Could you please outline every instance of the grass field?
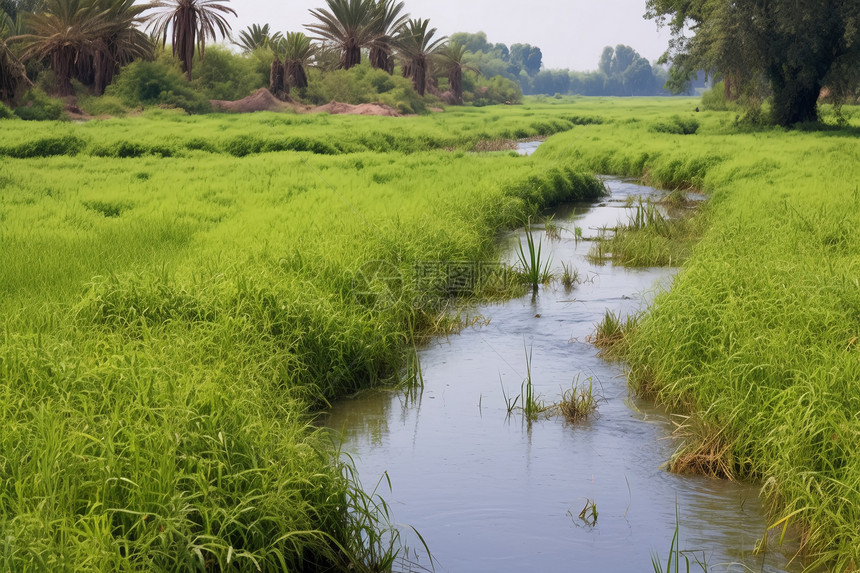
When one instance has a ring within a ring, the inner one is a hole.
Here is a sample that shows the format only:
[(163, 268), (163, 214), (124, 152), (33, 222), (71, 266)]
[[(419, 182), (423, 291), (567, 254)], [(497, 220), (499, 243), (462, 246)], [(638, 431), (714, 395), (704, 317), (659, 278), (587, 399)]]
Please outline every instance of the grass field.
[[(0, 533), (0, 566), (5, 570), (258, 570), (385, 570), (396, 549), (384, 535), (384, 514), (360, 487), (325, 435), (311, 426), (313, 413), (330, 400), (395, 377), (410, 344), (432, 332), (451, 290), (447, 262), (498, 260), (495, 236), (555, 202), (600, 195), (602, 187), (596, 179), (548, 162), (504, 153), (468, 154), (480, 140), (544, 134), (573, 127), (573, 123), (519, 108), (504, 118), (472, 110), (426, 118), (299, 117), (274, 115), (189, 117), (158, 111), (142, 117), (76, 125), (4, 122), (4, 156), (0, 169), (0, 377)], [(475, 294), (504, 295), (510, 284), (472, 284)], [(307, 143), (308, 151), (287, 151), (283, 141)], [(428, 281), (417, 272), (429, 266), (436, 274)]]
[[(447, 263), (497, 260), (496, 234), (559, 201), (597, 196), (602, 188), (585, 172), (634, 176), (666, 188), (695, 188), (711, 193), (683, 270), (628, 339), (632, 387), (689, 415), (687, 447), (678, 454), (676, 467), (762, 481), (776, 522), (785, 517), (802, 531), (811, 556), (846, 571), (860, 564), (860, 348), (860, 141), (857, 127), (810, 132), (738, 127), (734, 112), (694, 112), (698, 100), (566, 98), (516, 106), (458, 110), (412, 118), (274, 115), (190, 117), (158, 109), (136, 117), (81, 124), (4, 121), (0, 156), (0, 420), (0, 564), (7, 570), (191, 570), (196, 568), (385, 569), (387, 545), (368, 499), (310, 416), (332, 399), (394, 377), (411, 343), (435, 329), (441, 307), (456, 290)], [(470, 152), (491, 140), (554, 134), (532, 157)], [(504, 295), (507, 285), (479, 284), (478, 295)], [(672, 246), (651, 236), (656, 252)], [(429, 262), (435, 274), (429, 281), (420, 272)]]

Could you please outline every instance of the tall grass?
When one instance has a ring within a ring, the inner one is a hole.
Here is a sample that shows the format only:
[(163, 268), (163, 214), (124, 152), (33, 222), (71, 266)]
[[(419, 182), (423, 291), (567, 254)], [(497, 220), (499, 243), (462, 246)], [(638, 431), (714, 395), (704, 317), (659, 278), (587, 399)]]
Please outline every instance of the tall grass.
[[(315, 414), (336, 398), (376, 384), (396, 382), (416, 339), (439, 328), (449, 297), (480, 294), (492, 288), (478, 281), (453, 294), (459, 260), (492, 266), (500, 257), (493, 237), (555, 202), (595, 196), (597, 180), (532, 158), (469, 155), (436, 147), (469, 147), (489, 130), (472, 115), (396, 120), (265, 115), (194, 118), (166, 112), (148, 112), (142, 117), (74, 125), (41, 124), (4, 131), (4, 159), (0, 164), (0, 483), (0, 560), (8, 570), (302, 570), (385, 571), (403, 556), (400, 537), (381, 496), (363, 491), (350, 464), (313, 423)], [(356, 288), (356, 275), (376, 262), (392, 272), (373, 276), (372, 285), (388, 295), (372, 302)], [(331, 147), (333, 152), (296, 151), (290, 137)], [(441, 283), (424, 280), (418, 270), (429, 264), (440, 273)], [(498, 125), (500, 133), (522, 123), (514, 115)], [(413, 381), (420, 384), (420, 364), (412, 363)]]
[(525, 227), (526, 247), (524, 247), (521, 239), (519, 240), (517, 253), (521, 279), (527, 284), (531, 286), (535, 293), (538, 289), (540, 284), (547, 284), (551, 279), (550, 265), (551, 263), (550, 257), (542, 258), (542, 243), (539, 238), (536, 243), (534, 233), (529, 222)]
[(860, 326), (860, 194), (860, 144), (857, 121), (845, 128), (804, 131), (736, 127), (733, 113), (709, 111), (696, 115), (700, 125), (695, 137), (649, 132), (648, 123), (699, 104), (695, 99), (664, 104), (639, 100), (630, 102), (580, 103), (583, 111), (600, 107), (608, 122), (591, 126), (587, 143), (576, 139), (576, 130), (549, 140), (540, 150), (543, 155), (603, 173), (640, 177), (667, 189), (696, 189), (710, 194), (702, 238), (692, 249), (670, 292), (660, 295), (630, 338), (624, 357), (630, 366), (630, 387), (687, 415), (688, 452), (698, 453), (692, 459), (731, 477), (760, 481), (773, 523), (789, 523), (802, 533), (804, 563), (836, 571), (852, 571), (860, 561), (860, 439), (860, 391), (860, 368), (856, 340)]

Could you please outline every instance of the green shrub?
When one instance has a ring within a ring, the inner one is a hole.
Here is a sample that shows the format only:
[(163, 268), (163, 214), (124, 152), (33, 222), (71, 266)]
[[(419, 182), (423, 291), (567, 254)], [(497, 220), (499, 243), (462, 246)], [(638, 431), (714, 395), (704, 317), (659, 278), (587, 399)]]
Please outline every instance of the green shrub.
[(193, 66), (194, 78), (192, 85), (209, 99), (233, 101), (246, 97), (255, 90), (268, 84), (268, 67), (263, 75), (258, 68), (258, 62), (256, 58), (233, 53), (228, 49), (217, 45), (208, 48), (205, 53), (205, 57), (201, 59), (196, 55)]
[(398, 75), (390, 75), (384, 71), (373, 69), (369, 64), (365, 63), (347, 70), (340, 70), (324, 73), (314, 70), (309, 70), (309, 87), (297, 95), (316, 105), (321, 105), (334, 101), (352, 104), (373, 103), (383, 103), (392, 107), (403, 113), (425, 113), (429, 97), (422, 98), (413, 90), (411, 81)]
[(475, 84), (474, 93), (464, 93), (464, 101), (471, 102), (477, 107), (499, 104), (517, 104), (522, 102), (522, 91), (519, 85), (515, 82), (501, 76), (496, 76), (488, 79), (480, 77)]
[(29, 91), (23, 98), (23, 104), (15, 109), (14, 113), (22, 119), (32, 121), (41, 121), (58, 120), (64, 118), (64, 107), (62, 102), (49, 96), (43, 91), (37, 88)]
[(677, 115), (663, 121), (659, 121), (653, 124), (650, 129), (655, 132), (662, 133), (682, 135), (688, 135), (695, 134), (699, 128), (699, 122), (694, 118), (684, 118)]
[(86, 145), (85, 141), (77, 137), (70, 135), (63, 136), (44, 137), (5, 148), (0, 147), (0, 155), (5, 155), (16, 158), (29, 158), (59, 156), (67, 155), (72, 156), (77, 155)]
[(85, 95), (78, 95), (78, 106), (86, 113), (93, 116), (126, 116), (128, 109), (119, 98), (107, 95), (96, 97)]
[(170, 147), (164, 145), (154, 144), (145, 144), (137, 142), (127, 141), (120, 141), (108, 146), (98, 146), (91, 150), (91, 155), (101, 157), (134, 158), (148, 155), (152, 155), (164, 157), (172, 157), (175, 151)]
[(107, 88), (106, 94), (117, 98), (128, 107), (153, 106), (158, 105), (183, 109), (189, 113), (206, 113), (212, 110), (207, 98), (193, 89), (178, 68), (162, 60), (157, 60), (152, 62), (136, 61), (123, 68), (114, 83)]
[(701, 100), (702, 106), (705, 110), (716, 111), (725, 111), (730, 108), (725, 96), (724, 82), (718, 82), (709, 90), (703, 93)]
[(17, 117), (11, 109), (6, 106), (3, 102), (0, 102), (0, 120), (5, 119), (16, 119)]

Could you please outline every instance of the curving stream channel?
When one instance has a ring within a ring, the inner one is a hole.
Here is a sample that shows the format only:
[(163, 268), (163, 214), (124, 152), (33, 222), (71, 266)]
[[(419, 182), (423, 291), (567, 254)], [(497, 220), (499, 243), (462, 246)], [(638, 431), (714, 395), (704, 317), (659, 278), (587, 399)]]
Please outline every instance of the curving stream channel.
[[(370, 392), (336, 404), (325, 424), (342, 434), (342, 450), (353, 457), (364, 486), (370, 490), (387, 471), (393, 490), (379, 488), (398, 523), (410, 524), (420, 532), (432, 551), (437, 572), (555, 571), (652, 571), (651, 556), (656, 552), (665, 568), (679, 513), (680, 548), (687, 551), (692, 571), (702, 570), (695, 560), (707, 563), (707, 571), (792, 571), (788, 548), (770, 547), (764, 556), (753, 556), (753, 547), (766, 528), (756, 487), (711, 479), (673, 475), (660, 467), (673, 453), (670, 417), (650, 404), (629, 397), (622, 365), (602, 360), (587, 339), (607, 309), (620, 313), (638, 311), (658, 289), (669, 286), (672, 269), (636, 269), (589, 263), (585, 257), (592, 243), (576, 239), (577, 227), (586, 238), (627, 218), (624, 203), (627, 197), (649, 195), (655, 190), (619, 180), (608, 180), (611, 196), (601, 204), (569, 205), (555, 213), (555, 221), (561, 228), (560, 239), (549, 241), (543, 231), (535, 234), (552, 253), (553, 272), (560, 276), (562, 262), (577, 267), (582, 282), (569, 292), (556, 282), (532, 295), (474, 309), (489, 321), (419, 349), (424, 389), (408, 395), (391, 391)], [(526, 375), (526, 347), (532, 351), (531, 375), (538, 393), (545, 402), (556, 402), (573, 381), (591, 379), (601, 399), (596, 417), (573, 427), (557, 417), (539, 419), (529, 425), (519, 414), (508, 415), (503, 391), (516, 396)], [(520, 232), (507, 236), (511, 263)], [(405, 535), (411, 548), (422, 547), (414, 535)], [(598, 514), (579, 515), (592, 502)]]

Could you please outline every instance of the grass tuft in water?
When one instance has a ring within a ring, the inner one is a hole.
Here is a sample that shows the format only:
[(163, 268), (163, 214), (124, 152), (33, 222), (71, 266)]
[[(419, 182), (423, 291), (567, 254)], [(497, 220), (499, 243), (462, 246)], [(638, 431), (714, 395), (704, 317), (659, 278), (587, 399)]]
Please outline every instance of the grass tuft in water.
[(546, 284), (551, 280), (552, 276), (550, 269), (550, 259), (542, 260), (542, 244), (538, 238), (537, 244), (529, 221), (525, 227), (526, 243), (526, 247), (523, 246), (522, 240), (519, 241), (518, 254), (518, 261), (521, 268), (520, 275), (523, 281), (532, 286), (533, 291), (537, 291), (540, 284)]
[(593, 381), (590, 377), (585, 380), (588, 382), (587, 386), (575, 380), (571, 388), (565, 391), (562, 396), (562, 400), (556, 405), (557, 412), (562, 415), (566, 421), (572, 424), (586, 420), (596, 413), (598, 405), (598, 398), (593, 391)]
[(567, 291), (571, 290), (581, 282), (578, 269), (571, 264), (567, 264), (563, 262), (562, 264), (563, 270), (561, 281), (562, 285)]
[(702, 211), (695, 216), (687, 211), (679, 211), (676, 217), (666, 217), (655, 204), (639, 198), (630, 198), (628, 208), (633, 209), (628, 222), (613, 229), (605, 228), (587, 256), (592, 262), (599, 263), (611, 261), (628, 266), (677, 266), (689, 257), (692, 247), (703, 234), (706, 224), (706, 215)]
[(627, 315), (624, 319), (616, 313), (607, 309), (602, 321), (596, 325), (596, 331), (586, 339), (600, 349), (603, 356), (609, 357), (616, 356), (623, 350), (625, 341), (630, 334), (637, 328), (640, 320), (640, 314)]
[(562, 227), (558, 223), (554, 221), (554, 213), (545, 218), (544, 225), (545, 234), (547, 238), (551, 241), (560, 240), (561, 236)]

